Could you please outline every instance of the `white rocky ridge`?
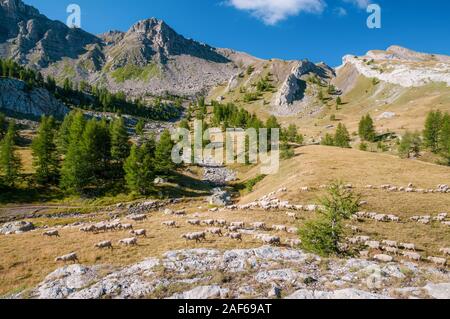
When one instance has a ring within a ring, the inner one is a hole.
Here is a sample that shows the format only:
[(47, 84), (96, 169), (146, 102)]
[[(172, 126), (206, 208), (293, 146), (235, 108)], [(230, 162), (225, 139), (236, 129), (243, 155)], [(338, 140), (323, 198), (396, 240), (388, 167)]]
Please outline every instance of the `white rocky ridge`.
[(401, 86), (406, 88), (423, 86), (433, 82), (440, 83), (444, 83), (450, 87), (450, 57), (419, 53), (401, 47), (393, 46), (386, 51), (369, 51), (364, 57), (357, 57), (352, 55), (348, 55), (343, 58), (343, 66), (348, 65), (354, 66), (359, 73), (368, 78), (374, 78), (381, 81)]
[[(82, 265), (72, 265), (63, 267), (48, 275), (43, 282), (26, 295), (32, 298), (69, 299), (85, 299), (108, 298), (128, 299), (149, 297), (174, 285), (183, 284), (184, 290), (159, 297), (177, 299), (244, 298), (263, 298), (280, 296), (282, 292), (291, 299), (379, 299), (394, 298), (401, 294), (405, 298), (418, 296), (443, 299), (450, 297), (450, 274), (428, 267), (420, 267), (416, 264), (406, 262), (400, 263), (385, 263), (362, 259), (327, 260), (327, 267), (320, 267), (325, 260), (300, 250), (286, 249), (265, 246), (257, 249), (239, 249), (224, 251), (209, 249), (195, 249), (166, 252), (161, 259), (149, 258), (139, 263), (118, 269), (107, 265), (86, 266)], [(406, 286), (398, 286), (398, 281), (404, 279), (406, 269), (411, 275)], [(228, 279), (219, 281), (211, 274), (215, 273)], [(11, 298), (23, 298), (19, 293)], [(427, 282), (432, 276), (435, 283)], [(422, 285), (423, 279), (428, 284)]]

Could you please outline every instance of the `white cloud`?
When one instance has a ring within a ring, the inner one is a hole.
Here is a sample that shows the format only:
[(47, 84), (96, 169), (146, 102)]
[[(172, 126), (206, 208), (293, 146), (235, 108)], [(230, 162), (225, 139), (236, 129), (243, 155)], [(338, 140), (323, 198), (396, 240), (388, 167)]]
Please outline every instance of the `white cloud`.
[(347, 15), (347, 10), (345, 8), (341, 7), (337, 7), (336, 9), (335, 7), (334, 13), (337, 14), (337, 15), (342, 17)]
[(344, 0), (345, 2), (354, 4), (355, 5), (359, 8), (362, 9), (366, 9), (372, 1), (370, 0)]
[(320, 13), (325, 9), (325, 4), (323, 0), (228, 0), (228, 4), (240, 10), (248, 11), (258, 18), (262, 20), (269, 25), (274, 25), (290, 16), (296, 16), (301, 12), (316, 13)]

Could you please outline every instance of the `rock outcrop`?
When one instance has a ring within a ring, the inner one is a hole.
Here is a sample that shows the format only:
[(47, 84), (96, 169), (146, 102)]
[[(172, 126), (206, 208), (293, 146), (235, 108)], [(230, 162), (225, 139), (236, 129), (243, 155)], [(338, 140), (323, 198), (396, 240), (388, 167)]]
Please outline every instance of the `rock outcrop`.
[(16, 222), (8, 223), (1, 225), (0, 226), (0, 234), (6, 235), (11, 234), (17, 234), (27, 232), (32, 230), (36, 228), (35, 227), (33, 223), (24, 221), (20, 221)]
[[(28, 294), (31, 298), (74, 299), (116, 298), (124, 299), (153, 297), (179, 299), (241, 298), (261, 298), (285, 296), (291, 299), (379, 299), (394, 298), (400, 295), (404, 298), (421, 296), (431, 298), (449, 298), (449, 275), (432, 268), (420, 268), (414, 263), (383, 263), (360, 259), (336, 260), (323, 260), (317, 256), (304, 253), (303, 251), (270, 247), (266, 247), (252, 249), (240, 249), (225, 251), (206, 249), (198, 249), (169, 251), (160, 259), (150, 258), (136, 264), (118, 269), (107, 265), (90, 266), (74, 265), (62, 267), (46, 277), (44, 281)], [(404, 277), (402, 270), (411, 274), (407, 284), (417, 286), (398, 287), (398, 282)], [(430, 283), (423, 287), (418, 283), (432, 276), (441, 283), (435, 284)], [(327, 267), (323, 267), (323, 262), (327, 262)], [(170, 287), (178, 287), (176, 292)], [(378, 283), (372, 287), (373, 282)]]
[(36, 88), (28, 89), (25, 83), (19, 80), (11, 79), (4, 79), (0, 78), (0, 108), (8, 112), (19, 113), (27, 115), (31, 115), (35, 117), (39, 117), (43, 115), (52, 115), (56, 117), (62, 117), (69, 112), (69, 109), (60, 101), (55, 98), (50, 92), (43, 88)]

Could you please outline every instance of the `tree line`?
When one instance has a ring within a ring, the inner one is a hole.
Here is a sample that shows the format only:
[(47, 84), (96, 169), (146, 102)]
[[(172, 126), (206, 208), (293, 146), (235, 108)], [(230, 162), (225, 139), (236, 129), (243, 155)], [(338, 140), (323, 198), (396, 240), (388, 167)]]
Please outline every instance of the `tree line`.
[(132, 115), (154, 120), (168, 120), (180, 117), (182, 113), (182, 103), (180, 99), (175, 99), (174, 103), (163, 103), (160, 99), (156, 99), (152, 105), (148, 105), (141, 99), (131, 100), (127, 99), (124, 92), (113, 93), (104, 88), (97, 86), (92, 86), (84, 81), (78, 83), (74, 83), (68, 78), (64, 79), (62, 87), (58, 86), (56, 80), (50, 76), (44, 78), (40, 72), (24, 67), (12, 60), (4, 60), (0, 59), (0, 76), (24, 81), (28, 90), (37, 87), (45, 88), (50, 92), (58, 99), (67, 104), (86, 110)]
[[(33, 139), (31, 147), (33, 156), (34, 180), (38, 185), (46, 187), (56, 186), (68, 194), (96, 194), (113, 188), (114, 184), (121, 185), (125, 182), (130, 192), (146, 195), (154, 190), (153, 183), (155, 176), (170, 176), (176, 167), (171, 160), (171, 151), (173, 146), (170, 133), (165, 131), (158, 142), (152, 137), (145, 138), (140, 146), (131, 144), (129, 135), (123, 118), (119, 117), (110, 122), (96, 119), (87, 119), (81, 111), (73, 111), (65, 117), (63, 122), (59, 126), (52, 116), (43, 116), (37, 131), (37, 136)], [(22, 166), (16, 151), (17, 130), (13, 121), (7, 124), (6, 130), (2, 130), (0, 145), (0, 183), (4, 187), (13, 188), (19, 185), (21, 178), (20, 174)]]

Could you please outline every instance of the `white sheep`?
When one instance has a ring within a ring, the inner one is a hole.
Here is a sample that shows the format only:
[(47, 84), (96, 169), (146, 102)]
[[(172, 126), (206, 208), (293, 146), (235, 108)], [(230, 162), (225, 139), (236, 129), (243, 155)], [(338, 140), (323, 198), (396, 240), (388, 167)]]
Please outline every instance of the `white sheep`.
[(400, 243), (399, 246), (407, 250), (416, 251), (416, 247), (415, 244), (407, 243)]
[(213, 226), (215, 223), (215, 221), (211, 219), (209, 220), (203, 220), (202, 223), (203, 224), (207, 226)]
[(95, 246), (95, 248), (104, 249), (113, 249), (112, 242), (110, 241), (104, 241), (97, 243)]
[(195, 240), (197, 242), (201, 242), (202, 240), (206, 240), (206, 233), (204, 232), (197, 232), (195, 233), (191, 233), (182, 235), (181, 237), (185, 239), (187, 241), (191, 241)]
[(437, 265), (441, 266), (445, 266), (447, 264), (447, 260), (445, 258), (433, 257), (431, 257), (431, 256), (427, 258), (427, 260)]
[(128, 238), (120, 240), (119, 243), (120, 244), (127, 246), (132, 246), (137, 245), (137, 238), (135, 237), (131, 238)]
[(398, 255), (399, 251), (399, 249), (394, 247), (387, 246), (383, 246), (382, 249), (383, 250), (387, 252), (392, 253), (396, 255)]
[(296, 227), (290, 227), (292, 228), (288, 228), (287, 231), (288, 233), (293, 234), (297, 234), (299, 231), (300, 230)]
[(438, 251), (444, 255), (450, 255), (450, 248), (442, 248)]
[(166, 221), (162, 223), (163, 226), (170, 227), (176, 227), (176, 222), (174, 221)]
[(147, 237), (147, 233), (145, 229), (140, 229), (138, 230), (132, 230), (131, 229), (130, 234), (137, 236), (136, 237), (142, 236), (143, 237)]
[(227, 223), (226, 220), (220, 219), (218, 220), (216, 220), (215, 223), (216, 224), (219, 226), (226, 226)]
[(229, 226), (232, 226), (237, 227), (241, 229), (245, 227), (245, 223), (243, 222), (233, 222), (229, 224), (231, 225)]
[(267, 228), (265, 223), (263, 222), (254, 222), (256, 223), (252, 223), (251, 226), (253, 229), (260, 230), (266, 230), (266, 228)]
[(120, 229), (125, 230), (129, 230), (133, 229), (133, 225), (131, 224), (121, 224), (120, 227)]
[(188, 220), (187, 223), (191, 225), (198, 226), (201, 224), (201, 221), (197, 219), (191, 219), (193, 220)]
[(368, 241), (364, 244), (368, 247), (372, 249), (380, 249), (380, 242), (376, 241)]
[(373, 258), (378, 261), (384, 262), (388, 263), (386, 262), (391, 262), (393, 261), (393, 257), (392, 257), (388, 255), (382, 254), (377, 254), (379, 255), (375, 255)]
[(296, 220), (297, 218), (297, 217), (296, 213), (287, 212), (286, 215), (290, 218)]
[(71, 253), (66, 255), (58, 257), (55, 260), (55, 262), (67, 262), (71, 261), (75, 262), (79, 262), (78, 258), (76, 253)]
[(60, 237), (58, 230), (49, 230), (51, 231), (47, 231), (43, 233), (43, 236), (52, 237)]
[(370, 237), (368, 236), (359, 236), (355, 237), (359, 244), (360, 243), (364, 243), (370, 240)]
[(234, 240), (241, 241), (242, 241), (242, 234), (240, 233), (233, 232), (231, 233), (227, 233), (227, 235), (226, 236)]
[(407, 258), (414, 261), (420, 261), (421, 259), (421, 255), (417, 253), (413, 252), (406, 251), (402, 252), (402, 255)]
[(227, 229), (231, 232), (235, 232), (239, 230), (240, 228), (236, 226), (229, 226)]
[(282, 231), (287, 232), (287, 226), (283, 225), (273, 225), (272, 228), (273, 230), (278, 231)]
[(286, 241), (286, 245), (292, 248), (299, 247), (297, 246), (301, 245), (301, 240), (297, 239), (287, 239)]
[(213, 235), (219, 235), (217, 236), (221, 237), (223, 236), (222, 231), (220, 228), (211, 228), (207, 229), (207, 232)]
[(398, 243), (396, 241), (388, 240), (383, 240), (382, 243), (383, 244), (389, 247), (399, 248), (398, 247)]
[(127, 217), (129, 219), (136, 222), (141, 221), (143, 221), (147, 219), (147, 216), (142, 214), (140, 215), (131, 215)]
[(280, 237), (276, 236), (262, 236), (261, 239), (265, 244), (273, 245), (277, 245), (277, 246), (281, 244), (281, 241)]

